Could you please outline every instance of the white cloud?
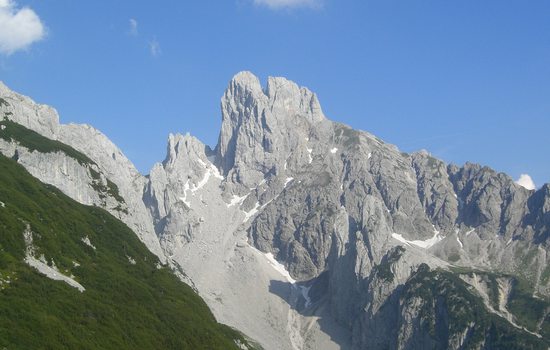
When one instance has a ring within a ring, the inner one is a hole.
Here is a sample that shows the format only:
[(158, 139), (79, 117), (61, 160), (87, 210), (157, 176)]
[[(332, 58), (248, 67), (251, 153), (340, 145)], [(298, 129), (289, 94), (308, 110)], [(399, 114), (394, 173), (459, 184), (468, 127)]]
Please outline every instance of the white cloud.
[(136, 19), (130, 18), (132, 19), (129, 19), (130, 30), (130, 34), (134, 36), (137, 36), (138, 34), (138, 22)]
[(255, 4), (260, 5), (264, 5), (272, 9), (292, 8), (299, 7), (310, 7), (315, 8), (321, 6), (321, 0), (253, 0)]
[(521, 174), (519, 178), (516, 182), (519, 185), (529, 190), (535, 190), (536, 188), (535, 184), (531, 178), (528, 174)]
[(149, 42), (149, 46), (150, 52), (152, 56), (157, 57), (161, 54), (161, 50), (159, 42), (155, 39), (154, 39)]
[[(154, 57), (156, 57), (160, 56), (162, 52), (160, 44), (157, 39), (154, 37), (149, 42), (148, 40), (147, 46), (151, 55)], [(139, 23), (135, 18), (131, 18), (128, 20), (129, 26), (129, 35), (136, 37), (140, 37), (139, 30)]]
[(37, 14), (31, 9), (27, 7), (19, 8), (14, 0), (0, 0), (0, 53), (8, 55), (20, 50), (26, 49), (32, 44), (44, 38), (46, 31), (44, 26)]

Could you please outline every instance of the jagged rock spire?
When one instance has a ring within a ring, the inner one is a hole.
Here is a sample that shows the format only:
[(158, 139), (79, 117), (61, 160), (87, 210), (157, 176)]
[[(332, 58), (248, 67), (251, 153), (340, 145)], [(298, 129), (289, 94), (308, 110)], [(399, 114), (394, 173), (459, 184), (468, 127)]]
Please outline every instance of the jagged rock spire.
[(268, 78), (266, 90), (262, 89), (259, 79), (250, 72), (240, 72), (231, 81), (221, 100), (222, 118), (222, 125), (217, 148), (217, 156), (223, 172), (231, 179), (237, 179), (246, 186), (251, 186), (262, 180), (267, 173), (277, 171), (283, 164), (288, 157), (291, 150), (308, 137), (311, 128), (316, 124), (326, 121), (316, 95), (310, 91), (284, 78)]

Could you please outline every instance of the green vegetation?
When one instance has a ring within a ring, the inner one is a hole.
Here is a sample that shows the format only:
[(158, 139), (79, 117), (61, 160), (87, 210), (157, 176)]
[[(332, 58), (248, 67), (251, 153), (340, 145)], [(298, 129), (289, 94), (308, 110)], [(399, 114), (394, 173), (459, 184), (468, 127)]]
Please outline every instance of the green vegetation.
[(448, 259), (450, 262), (456, 262), (460, 260), (460, 255), (458, 251), (457, 250), (453, 250), (449, 256)]
[(468, 276), (470, 278), (474, 278), (474, 274), (477, 275), (477, 278), (481, 278), (482, 281), (487, 284), (488, 291), (487, 292), (490, 304), (493, 309), (499, 311), (500, 307), (500, 303), (499, 302), (500, 296), (498, 278), (513, 278), (512, 276), (479, 270), (467, 267), (460, 267), (454, 266), (450, 268), (457, 276), (464, 275)]
[(382, 279), (388, 282), (393, 282), (395, 276), (392, 271), (391, 268), (401, 257), (406, 250), (401, 246), (397, 246), (389, 251), (386, 256), (382, 259), (381, 263), (375, 267), (377, 276)]
[(71, 147), (61, 142), (49, 139), (21, 125), (9, 120), (5, 119), (0, 121), (0, 125), (6, 127), (2, 130), (0, 130), (0, 138), (1, 138), (9, 142), (16, 141), (22, 146), (32, 151), (37, 151), (43, 153), (62, 152), (78, 161), (82, 165), (88, 165), (95, 164), (92, 160), (85, 155)]
[[(125, 203), (124, 197), (120, 196), (118, 186), (108, 179), (106, 179), (107, 185), (103, 184), (100, 173), (89, 167), (89, 171), (93, 181), (91, 185), (92, 187), (98, 194), (101, 199), (104, 200), (109, 196), (115, 199), (118, 203), (122, 204)], [(116, 208), (120, 211), (127, 213), (127, 209), (122, 209), (121, 204)]]
[(418, 270), (405, 285), (403, 291), (401, 305), (407, 305), (417, 298), (423, 301), (420, 307), (421, 325), (432, 337), (437, 345), (436, 348), (444, 349), (448, 347), (448, 339), (463, 334), (466, 330), (468, 335), (462, 348), (467, 349), (477, 348), (479, 344), (484, 343), (486, 349), (548, 349), (548, 339), (540, 339), (511, 325), (508, 321), (499, 316), (489, 312), (486, 308), (482, 299), (474, 293), (466, 283), (460, 279), (456, 273), (440, 270), (430, 270), (427, 265), (421, 265)]
[(536, 298), (533, 296), (535, 291), (531, 283), (526, 279), (521, 276), (513, 276), (508, 274), (484, 271), (460, 267), (454, 267), (450, 270), (459, 275), (467, 275), (472, 278), (474, 273), (486, 280), (489, 289), (488, 294), (491, 305), (496, 311), (500, 310), (499, 299), (498, 278), (512, 279), (512, 288), (506, 304), (507, 310), (514, 315), (515, 321), (518, 324), (533, 332), (540, 333), (546, 341), (550, 342), (550, 318), (548, 318), (550, 311), (550, 301), (546, 298)]
[(496, 274), (488, 273), (490, 274), (486, 274), (488, 286), (488, 292), (489, 300), (493, 309), (497, 310), (498, 312), (500, 309), (500, 304), (499, 302), (500, 298), (499, 285)]
[[(53, 187), (45, 185), (35, 179), (13, 160), (0, 155), (0, 269), (0, 348), (13, 349), (236, 349), (235, 340), (247, 343), (242, 335), (228, 327), (217, 323), (207, 306), (189, 287), (177, 279), (168, 268), (160, 266), (156, 257), (148, 251), (129, 228), (100, 208), (84, 206), (70, 199)], [(36, 257), (43, 254), (46, 260), (68, 276), (72, 275), (86, 290), (82, 293), (65, 283), (49, 279), (24, 262), (26, 248), (23, 233), (27, 225), (32, 229)], [(81, 241), (88, 236), (95, 249)], [(130, 264), (130, 258), (136, 261)]]
[(541, 284), (546, 285), (550, 280), (550, 266), (546, 266), (541, 275), (540, 280), (541, 280)]
[[(508, 310), (516, 317), (517, 323), (525, 327), (530, 330), (537, 331), (539, 323), (543, 323), (548, 328), (550, 328), (550, 324), (548, 318), (544, 321), (550, 308), (550, 304), (547, 300), (534, 298), (533, 295), (533, 289), (526, 280), (517, 278), (514, 281), (512, 289), (507, 306)], [(546, 333), (545, 337), (550, 341), (550, 334)]]
[(517, 269), (517, 273), (521, 275), (521, 277), (527, 279), (531, 284), (535, 282), (536, 276), (534, 265), (536, 264), (536, 258), (538, 254), (538, 249), (535, 247), (528, 247), (523, 250), (523, 253), (518, 261), (519, 261), (519, 265)]
[[(91, 185), (103, 200), (108, 196), (113, 198), (120, 204), (126, 203), (119, 192), (118, 186), (108, 179), (106, 180), (107, 184), (105, 186), (101, 179), (100, 173), (94, 170), (91, 166), (97, 166), (97, 164), (84, 154), (61, 142), (47, 138), (21, 125), (7, 119), (4, 119), (0, 124), (4, 129), (0, 131), (0, 137), (8, 142), (12, 141), (16, 141), (22, 146), (32, 151), (37, 151), (43, 153), (62, 152), (74, 159), (80, 164), (87, 167), (91, 176), (93, 181)], [(119, 211), (127, 213), (127, 209), (123, 209), (121, 205), (118, 206)]]

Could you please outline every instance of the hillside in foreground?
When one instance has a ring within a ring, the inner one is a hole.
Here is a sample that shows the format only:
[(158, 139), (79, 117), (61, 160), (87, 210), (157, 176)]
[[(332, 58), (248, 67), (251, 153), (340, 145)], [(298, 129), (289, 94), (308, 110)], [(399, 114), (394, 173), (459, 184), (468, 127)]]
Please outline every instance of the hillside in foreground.
[(84, 206), (70, 199), (54, 187), (40, 183), (13, 160), (0, 155), (0, 265), (0, 347), (11, 349), (237, 349), (246, 342), (242, 335), (228, 327), (217, 323), (207, 306), (191, 288), (183, 283), (148, 250), (128, 227), (100, 208)]

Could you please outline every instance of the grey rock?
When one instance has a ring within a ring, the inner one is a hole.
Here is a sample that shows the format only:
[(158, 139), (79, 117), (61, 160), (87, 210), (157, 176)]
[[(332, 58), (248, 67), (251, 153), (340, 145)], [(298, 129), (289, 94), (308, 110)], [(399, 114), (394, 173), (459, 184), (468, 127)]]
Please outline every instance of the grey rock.
[(415, 170), (418, 183), (418, 195), (423, 205), (425, 211), (428, 215), (430, 219), (439, 230), (448, 232), (453, 230), (458, 218), (459, 201), (449, 177), (447, 170), (447, 165), (443, 162), (433, 157), (425, 151), (416, 153), (412, 155), (412, 163)]
[[(4, 84), (0, 83), (0, 115), (42, 135), (47, 138), (65, 143), (90, 158), (94, 163), (91, 170), (96, 174), (92, 174), (89, 166), (69, 159), (63, 154), (55, 153), (35, 154), (38, 152), (29, 152), (19, 145), (13, 145), (9, 151), (11, 157), (17, 151), (20, 161), (28, 171), (42, 181), (56, 186), (73, 199), (89, 205), (94, 204), (105, 208), (128, 225), (148, 247), (153, 252), (164, 262), (164, 256), (153, 228), (152, 220), (142, 200), (145, 179), (119, 149), (104, 135), (89, 125), (60, 124), (57, 112), (49, 106), (38, 104), (29, 98), (11, 91)], [(108, 180), (115, 184), (120, 198), (113, 198), (106, 190), (99, 194), (95, 192), (104, 190), (108, 184)], [(99, 180), (94, 178), (99, 176)]]
[[(153, 249), (161, 251), (179, 276), (195, 286), (220, 321), (234, 326), (260, 342), (267, 349), (342, 349), (492, 348), (494, 339), (476, 332), (489, 333), (488, 328), (475, 327), (483, 321), (468, 314), (467, 323), (453, 321), (452, 301), (459, 300), (470, 309), (506, 318), (503, 330), (537, 343), (537, 329), (524, 330), (505, 302), (511, 294), (511, 279), (521, 277), (542, 300), (550, 294), (548, 240), (550, 224), (550, 188), (547, 184), (535, 192), (516, 185), (509, 176), (475, 164), (448, 165), (423, 151), (408, 155), (370, 134), (326, 119), (315, 94), (283, 78), (269, 78), (265, 90), (256, 77), (247, 71), (234, 76), (221, 100), (222, 122), (218, 145), (212, 150), (190, 135), (169, 135), (166, 160), (155, 165), (147, 177), (141, 176), (123, 155), (103, 134), (88, 126), (59, 125), (56, 112), (1, 88), (8, 105), (0, 104), (0, 109), (15, 121), (53, 139), (60, 140), (89, 156), (96, 164), (102, 182), (116, 182), (127, 205), (129, 214), (119, 216)], [(89, 188), (94, 179), (63, 155), (37, 155), (21, 150), (20, 162), (40, 177), (85, 202), (96, 203), (102, 198)], [(500, 310), (492, 307), (489, 280), (467, 277), (456, 270), (499, 273), (498, 284)], [(12, 155), (20, 146), (5, 142), (0, 144), (1, 152)], [(53, 161), (53, 169), (45, 169), (44, 164)]]
[[(257, 79), (246, 73), (234, 78), (222, 101), (222, 129), (217, 150), (218, 159), (228, 177), (225, 182), (250, 188), (268, 178), (267, 185), (278, 191), (282, 178), (293, 178), (292, 182), (278, 194), (267, 193), (253, 197), (262, 205), (247, 230), (250, 239), (260, 250), (273, 253), (296, 279), (308, 281), (328, 272), (330, 287), (328, 291), (332, 316), (341, 324), (352, 329), (353, 339), (361, 339), (390, 326), (385, 315), (375, 327), (369, 320), (376, 319), (376, 311), (387, 302), (399, 302), (392, 296), (422, 262), (434, 267), (445, 268), (452, 264), (524, 275), (534, 282), (540, 292), (547, 289), (538, 282), (546, 260), (546, 247), (534, 245), (534, 237), (545, 237), (546, 195), (539, 194), (529, 201), (534, 194), (516, 185), (510, 177), (470, 163), (461, 168), (450, 166), (424, 152), (409, 155), (365, 132), (358, 131), (322, 118), (316, 119), (305, 117), (306, 113), (301, 111), (289, 131), (287, 110), (283, 108), (266, 109), (274, 95), (263, 91)], [(397, 321), (399, 331), (392, 344), (397, 348), (430, 347), (440, 343), (420, 328), (418, 310), (423, 305), (420, 300), (411, 299), (408, 307), (402, 309)], [(396, 284), (378, 282), (377, 272), (397, 244), (404, 247), (407, 261), (392, 266)], [(448, 340), (458, 349), (464, 341), (465, 331), (459, 335), (453, 336)], [(530, 255), (535, 257), (521, 268), (518, 257)], [(293, 153), (288, 155), (286, 145), (292, 145)], [(366, 344), (362, 341), (354, 341), (358, 348)], [(288, 134), (276, 135), (279, 129), (285, 130)], [(301, 96), (294, 92), (294, 100)], [(532, 271), (528, 275), (520, 270)]]
[(14, 121), (48, 138), (55, 139), (58, 132), (59, 122), (59, 117), (57, 111), (53, 108), (49, 106), (41, 104), (37, 104), (28, 97), (16, 93), (10, 90), (4, 83), (0, 82), (0, 96), (2, 103), (0, 103), (0, 117), (5, 116)]
[(258, 79), (249, 72), (243, 72), (236, 75), (230, 83), (222, 99), (222, 126), (216, 151), (221, 169), (230, 182), (249, 188), (255, 187), (259, 183), (269, 174), (278, 175), (285, 172), (285, 164), (296, 165), (296, 159), (307, 159), (306, 139), (314, 127), (325, 120), (316, 96), (305, 88), (300, 88), (294, 83), (282, 78), (269, 78), (265, 93)]

